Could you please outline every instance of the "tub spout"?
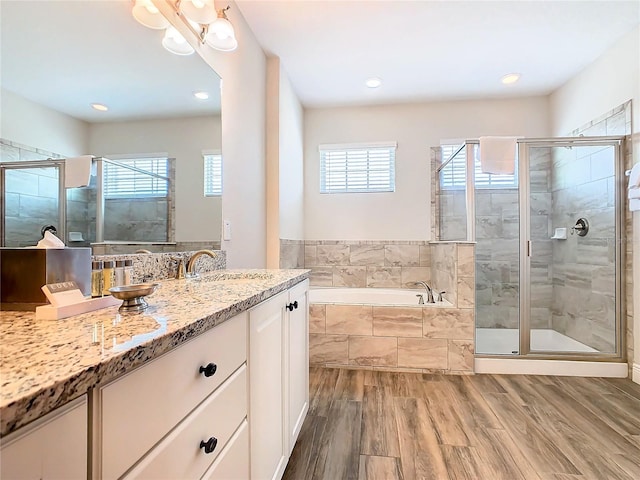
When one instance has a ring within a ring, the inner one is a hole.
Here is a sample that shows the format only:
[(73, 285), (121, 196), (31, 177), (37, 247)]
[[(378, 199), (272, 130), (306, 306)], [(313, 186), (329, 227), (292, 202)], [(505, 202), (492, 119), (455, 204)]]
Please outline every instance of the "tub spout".
[(423, 281), (419, 281), (417, 282), (413, 282), (413, 285), (421, 286), (424, 287), (427, 293), (427, 299), (426, 303), (435, 303), (435, 301), (432, 288), (425, 282)]

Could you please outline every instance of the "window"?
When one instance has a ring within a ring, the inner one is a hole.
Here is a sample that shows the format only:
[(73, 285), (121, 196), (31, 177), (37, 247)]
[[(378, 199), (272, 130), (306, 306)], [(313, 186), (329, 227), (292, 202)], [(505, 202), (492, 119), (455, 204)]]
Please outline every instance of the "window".
[[(463, 148), (440, 172), (440, 184), (443, 189), (464, 189), (466, 185), (466, 148)], [(518, 164), (516, 161), (516, 170), (514, 175), (500, 175), (484, 173), (481, 170), (480, 160), (476, 154), (474, 163), (475, 183), (475, 188), (518, 188), (518, 183), (517, 179), (518, 173)], [(441, 146), (442, 161), (445, 161), (459, 149), (462, 144), (447, 144)], [(474, 152), (477, 152), (477, 146), (474, 146)]]
[(383, 144), (353, 145), (320, 145), (320, 193), (326, 193), (395, 192), (395, 159), (396, 143), (385, 143)]
[(168, 193), (168, 157), (142, 157), (140, 158), (122, 158), (105, 160), (103, 164), (104, 186), (104, 198), (131, 197), (165, 197)]
[(222, 157), (221, 153), (203, 153), (204, 163), (204, 196), (222, 196)]

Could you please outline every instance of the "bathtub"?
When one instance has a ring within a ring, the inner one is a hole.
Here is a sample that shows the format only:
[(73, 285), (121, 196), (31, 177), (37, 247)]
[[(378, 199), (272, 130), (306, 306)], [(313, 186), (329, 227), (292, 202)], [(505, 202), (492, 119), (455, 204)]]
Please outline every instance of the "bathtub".
[[(375, 288), (318, 287), (317, 287), (312, 287), (309, 293), (309, 304), (328, 304), (361, 305), (386, 306), (449, 307), (453, 305), (445, 299), (441, 302), (437, 302), (433, 304), (426, 303), (427, 295), (425, 289), (397, 289)], [(418, 295), (423, 295), (424, 301), (424, 305), (420, 305)]]

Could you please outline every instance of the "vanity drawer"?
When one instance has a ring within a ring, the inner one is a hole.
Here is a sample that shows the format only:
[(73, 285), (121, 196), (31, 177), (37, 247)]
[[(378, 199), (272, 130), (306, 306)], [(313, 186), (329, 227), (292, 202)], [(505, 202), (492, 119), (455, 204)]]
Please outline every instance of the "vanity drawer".
[[(241, 423), (246, 420), (247, 406), (247, 370), (245, 364), (237, 372), (181, 423), (130, 472), (125, 477), (126, 479), (143, 478), (160, 478), (191, 479), (200, 478), (221, 452)], [(207, 441), (216, 446), (208, 454), (204, 445)]]
[[(107, 479), (118, 478), (135, 463), (246, 361), (247, 331), (247, 313), (242, 313), (147, 364), (99, 389), (98, 409), (100, 413), (98, 434), (101, 456), (99, 461), (101, 477)], [(212, 362), (217, 366), (214, 374), (208, 377), (209, 371), (200, 373), (201, 367), (205, 367)]]
[(249, 479), (249, 433), (247, 420), (245, 420), (238, 429), (215, 461), (203, 476), (201, 480), (245, 480)]

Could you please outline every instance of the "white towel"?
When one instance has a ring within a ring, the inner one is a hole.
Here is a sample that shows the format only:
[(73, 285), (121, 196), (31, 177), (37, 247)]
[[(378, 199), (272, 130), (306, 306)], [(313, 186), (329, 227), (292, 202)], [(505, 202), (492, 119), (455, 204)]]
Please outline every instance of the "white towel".
[(629, 210), (632, 211), (640, 211), (640, 199), (630, 199), (629, 202)]
[(640, 188), (636, 187), (628, 189), (628, 198), (631, 199), (640, 199)]
[(479, 138), (479, 153), (482, 173), (486, 173), (504, 175), (513, 175), (515, 171), (515, 161), (516, 155), (517, 137), (506, 137), (486, 136)]
[[(632, 167), (629, 178), (628, 189), (636, 188), (640, 187), (640, 163), (637, 163)], [(633, 197), (628, 197), (631, 198)]]
[(64, 248), (65, 244), (56, 236), (49, 231), (45, 231), (44, 236), (38, 243), (36, 247), (39, 248)]
[(92, 155), (84, 155), (84, 156), (69, 158), (65, 159), (65, 188), (69, 188), (84, 187), (88, 186), (90, 182), (92, 159)]

